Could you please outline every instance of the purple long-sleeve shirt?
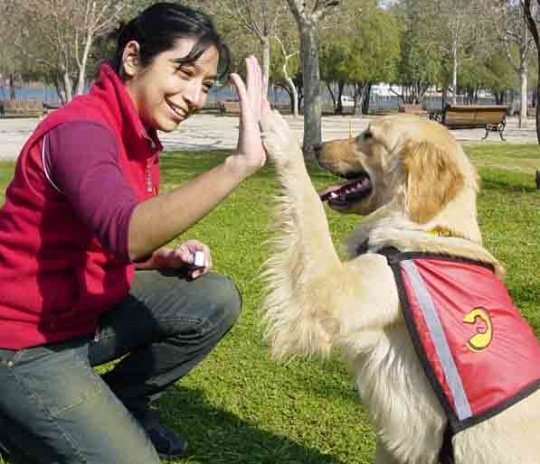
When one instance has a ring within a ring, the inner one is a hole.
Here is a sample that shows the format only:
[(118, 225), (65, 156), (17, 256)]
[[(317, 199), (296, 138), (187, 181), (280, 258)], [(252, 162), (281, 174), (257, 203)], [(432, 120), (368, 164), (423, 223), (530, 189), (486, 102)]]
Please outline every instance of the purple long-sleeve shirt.
[(137, 202), (134, 192), (123, 175), (118, 163), (119, 151), (114, 135), (104, 126), (89, 121), (68, 122), (57, 127), (48, 133), (43, 142), (42, 151), (45, 174), (53, 188), (65, 195), (80, 219), (98, 239), (106, 249), (122, 260), (129, 261), (128, 242), (128, 233), (130, 219)]

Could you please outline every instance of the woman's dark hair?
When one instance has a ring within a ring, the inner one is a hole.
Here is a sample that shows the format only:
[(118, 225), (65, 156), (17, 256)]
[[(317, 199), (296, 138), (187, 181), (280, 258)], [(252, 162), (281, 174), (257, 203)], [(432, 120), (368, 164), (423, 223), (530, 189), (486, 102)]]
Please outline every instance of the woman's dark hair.
[(219, 78), (227, 74), (231, 59), (229, 49), (222, 41), (210, 17), (201, 11), (189, 7), (167, 2), (160, 2), (152, 5), (126, 24), (122, 26), (117, 34), (117, 45), (114, 59), (111, 64), (117, 74), (121, 75), (122, 57), (126, 44), (132, 40), (138, 42), (140, 49), (140, 60), (143, 67), (149, 66), (157, 55), (174, 47), (176, 40), (184, 38), (197, 38), (197, 42), (186, 56), (181, 59), (180, 64), (188, 64), (193, 63), (209, 48), (213, 46), (219, 51)]

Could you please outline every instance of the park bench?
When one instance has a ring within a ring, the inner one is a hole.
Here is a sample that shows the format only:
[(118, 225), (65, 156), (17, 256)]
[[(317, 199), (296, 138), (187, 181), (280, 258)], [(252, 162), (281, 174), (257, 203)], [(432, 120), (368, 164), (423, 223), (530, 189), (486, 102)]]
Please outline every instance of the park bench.
[(422, 104), (403, 104), (399, 103), (398, 109), (400, 113), (411, 114), (419, 116), (427, 116), (428, 112), (424, 109)]
[(38, 117), (43, 115), (45, 111), (42, 100), (4, 100), (1, 105), (2, 109), (2, 113), (4, 116), (31, 117)]
[(240, 105), (239, 101), (231, 100), (222, 100), (224, 101), (219, 101), (218, 104), (219, 109), (222, 114), (228, 114), (239, 115), (240, 113)]
[(43, 105), (43, 109), (45, 114), (49, 114), (55, 111), (61, 107), (62, 107), (62, 103), (58, 103), (46, 102), (44, 100)]
[(506, 115), (509, 108), (505, 105), (448, 105), (441, 111), (435, 111), (430, 113), (430, 119), (436, 120), (450, 129), (484, 128), (486, 133), (483, 140), (488, 137), (490, 132), (498, 132), (502, 140), (504, 141), (503, 133), (506, 126)]

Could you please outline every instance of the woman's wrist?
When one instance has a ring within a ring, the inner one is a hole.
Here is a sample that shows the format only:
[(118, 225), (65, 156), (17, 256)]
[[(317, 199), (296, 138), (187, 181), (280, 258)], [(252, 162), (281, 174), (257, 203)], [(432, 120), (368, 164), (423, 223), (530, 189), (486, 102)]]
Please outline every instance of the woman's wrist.
[(256, 172), (261, 168), (249, 164), (244, 155), (234, 153), (227, 157), (224, 163), (224, 166), (228, 173), (235, 177), (240, 181), (242, 181)]

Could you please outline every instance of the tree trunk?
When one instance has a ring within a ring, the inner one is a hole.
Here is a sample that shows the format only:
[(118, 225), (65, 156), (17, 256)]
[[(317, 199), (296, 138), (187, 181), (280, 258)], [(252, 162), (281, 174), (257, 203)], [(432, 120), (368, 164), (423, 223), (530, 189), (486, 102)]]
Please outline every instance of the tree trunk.
[(78, 71), (78, 77), (76, 91), (76, 95), (81, 95), (84, 93), (85, 87), (86, 70), (87, 66), (88, 58), (92, 46), (93, 38), (91, 34), (88, 34), (85, 44), (81, 61)]
[(354, 96), (353, 94), (354, 102), (354, 108), (353, 113), (356, 117), (357, 116), (361, 114), (362, 101), (362, 97), (363, 85), (365, 84), (360, 83), (356, 83), (354, 86)]
[(345, 82), (339, 80), (338, 85), (338, 96), (335, 107), (335, 114), (343, 114), (343, 103), (342, 98), (343, 94), (343, 90), (345, 86)]
[(58, 94), (62, 104), (64, 104), (72, 100), (73, 96), (72, 91), (73, 87), (72, 86), (73, 84), (70, 76), (68, 71), (63, 71), (59, 79), (57, 86), (56, 84)]
[[(537, 85), (536, 94), (537, 103), (536, 108), (536, 126), (537, 140), (540, 145), (540, 104), (538, 104), (540, 97), (540, 78)], [(540, 76), (540, 55), (539, 57), (538, 72), (538, 76)], [(540, 49), (539, 51), (539, 56), (540, 54)]]
[(293, 79), (287, 74), (286, 63), (283, 67), (284, 76), (287, 86), (287, 90), (289, 94), (291, 101), (291, 111), (295, 119), (299, 118), (298, 117), (299, 109), (299, 103), (298, 92), (294, 83)]
[(299, 115), (299, 104), (298, 93), (293, 81), (290, 77), (287, 77), (287, 82), (290, 88), (292, 95), (292, 108), (293, 116), (296, 120), (297, 119)]
[(457, 40), (454, 40), (452, 46), (453, 64), (453, 68), (452, 81), (453, 91), (452, 104), (455, 105), (457, 104), (457, 86), (458, 64), (458, 45)]
[(262, 40), (263, 52), (262, 60), (263, 76), (263, 90), (267, 96), (268, 93), (269, 84), (270, 66), (271, 53), (270, 50), (270, 36), (264, 36)]
[(14, 78), (13, 74), (10, 74), (8, 78), (9, 92), (9, 99), (11, 100), (15, 100), (16, 98), (15, 78)]
[(536, 97), (537, 101), (536, 110), (536, 130), (538, 143), (540, 144), (540, 104), (538, 104), (538, 98), (540, 98), (540, 38), (538, 28), (535, 19), (538, 12), (538, 5), (531, 5), (531, 0), (523, 0), (522, 5), (524, 9), (525, 18), (527, 25), (535, 43), (537, 54), (537, 80)]
[(304, 135), (303, 142), (304, 156), (306, 160), (310, 160), (314, 159), (314, 146), (320, 145), (322, 138), (322, 129), (321, 114), (322, 116), (320, 91), (319, 87), (320, 77), (318, 49), (318, 39), (316, 22), (304, 19), (300, 27), (300, 38), (302, 54), (302, 64), (304, 91)]
[(295, 119), (298, 119), (299, 105), (298, 92), (293, 80), (289, 75), (287, 67), (289, 59), (295, 55), (288, 55), (284, 52), (285, 61), (282, 67), (282, 71), (284, 76), (284, 78), (288, 88), (289, 94), (291, 97), (291, 103), (292, 105), (291, 110)]
[(441, 105), (441, 109), (444, 110), (447, 104), (447, 92), (446, 85), (442, 92)]
[(520, 107), (518, 127), (521, 128), (527, 127), (527, 118), (528, 96), (528, 70), (526, 64), (523, 64), (520, 69), (520, 87), (521, 91), (520, 98)]
[(366, 84), (365, 92), (364, 92), (362, 104), (362, 113), (363, 115), (367, 115), (369, 113), (370, 97), (371, 92), (372, 84)]

